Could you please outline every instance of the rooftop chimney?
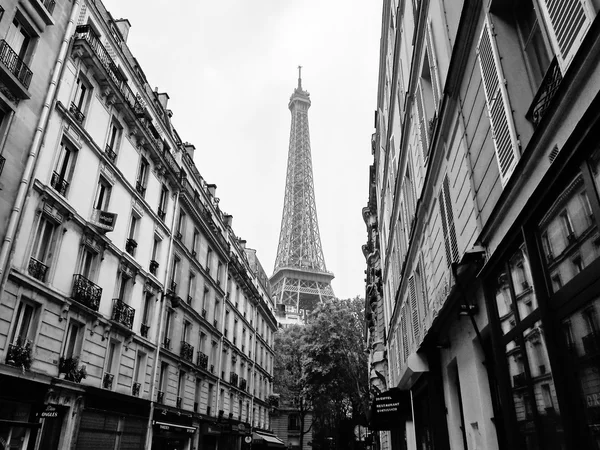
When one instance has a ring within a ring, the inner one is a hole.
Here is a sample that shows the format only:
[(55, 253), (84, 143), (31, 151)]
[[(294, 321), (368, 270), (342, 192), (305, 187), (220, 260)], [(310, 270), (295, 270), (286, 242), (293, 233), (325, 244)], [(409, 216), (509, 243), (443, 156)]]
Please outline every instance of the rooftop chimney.
[(246, 245), (247, 241), (242, 239), (238, 239), (238, 242), (241, 248), (244, 249), (246, 248)]
[(124, 42), (127, 42), (127, 40), (129, 32), (131, 26), (130, 22), (126, 19), (120, 18), (122, 19), (119, 19), (115, 20), (115, 24), (117, 27), (123, 38)]
[(210, 194), (210, 195), (214, 197), (216, 193), (216, 188), (217, 188), (216, 184), (207, 184), (206, 187)]
[(169, 96), (166, 92), (164, 93), (159, 93), (155, 91), (156, 93), (157, 98), (163, 109), (166, 110), (167, 108), (168, 101), (170, 97)]
[(225, 214), (223, 218), (226, 226), (231, 227), (232, 223), (233, 216), (229, 214)]
[(193, 159), (194, 154), (195, 150), (195, 146), (194, 145), (187, 142), (186, 141), (183, 145), (185, 150), (190, 157), (191, 158)]

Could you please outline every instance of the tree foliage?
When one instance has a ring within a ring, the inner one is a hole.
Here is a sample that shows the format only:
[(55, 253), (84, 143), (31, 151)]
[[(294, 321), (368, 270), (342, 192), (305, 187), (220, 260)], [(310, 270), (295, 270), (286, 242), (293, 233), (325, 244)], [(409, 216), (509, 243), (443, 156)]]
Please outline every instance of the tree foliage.
[[(344, 436), (348, 436), (347, 430), (362, 422), (368, 406), (368, 362), (363, 350), (363, 333), (364, 299), (358, 298), (342, 300), (335, 299), (318, 305), (312, 313), (308, 324), (304, 327), (296, 326), (281, 330), (277, 333), (275, 343), (274, 390), (280, 394), (283, 401), (292, 401), (302, 415), (300, 408), (311, 409), (316, 430), (314, 448), (327, 437), (332, 438), (338, 448), (351, 448), (351, 444), (344, 441)], [(303, 416), (301, 415), (301, 426), (303, 426)]]

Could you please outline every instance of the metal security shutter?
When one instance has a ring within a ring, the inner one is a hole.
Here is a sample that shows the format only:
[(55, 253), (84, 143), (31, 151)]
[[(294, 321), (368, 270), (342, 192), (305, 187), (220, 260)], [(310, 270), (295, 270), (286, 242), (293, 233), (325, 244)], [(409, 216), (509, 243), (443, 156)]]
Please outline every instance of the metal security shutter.
[(500, 61), (492, 33), (491, 25), (488, 17), (485, 21), (477, 48), (479, 64), (483, 82), (487, 108), (491, 124), (492, 137), (500, 170), (500, 175), (503, 186), (510, 177), (515, 167), (519, 157), (518, 144), (504, 79), (501, 69)]
[(437, 61), (435, 51), (433, 44), (433, 33), (431, 23), (429, 20), (427, 24), (426, 35), (426, 41), (427, 53), (430, 70), (432, 89), (433, 94), (434, 108), (436, 112), (439, 106), (440, 96), (440, 83), (439, 76), (437, 68)]
[(145, 446), (145, 435), (148, 424), (147, 419), (126, 416), (124, 419), (123, 428), (120, 441), (119, 450), (144, 450)]
[(551, 39), (562, 73), (564, 74), (572, 60), (588, 30), (592, 22), (594, 14), (591, 6), (588, 0), (542, 0), (540, 3), (542, 8), (543, 14), (551, 32)]
[(81, 418), (75, 450), (111, 450), (115, 448), (118, 425), (118, 417), (102, 412), (96, 411), (84, 410)]

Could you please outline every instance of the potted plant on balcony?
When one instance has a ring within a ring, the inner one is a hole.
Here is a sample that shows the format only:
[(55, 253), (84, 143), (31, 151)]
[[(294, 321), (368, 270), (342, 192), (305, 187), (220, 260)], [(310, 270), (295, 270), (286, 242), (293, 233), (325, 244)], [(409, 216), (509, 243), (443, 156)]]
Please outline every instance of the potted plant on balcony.
[(23, 372), (25, 371), (29, 371), (31, 366), (32, 360), (32, 348), (30, 340), (18, 338), (15, 344), (9, 345), (9, 350), (7, 354), (6, 363), (13, 366), (21, 368)]
[(75, 357), (67, 358), (61, 357), (59, 361), (59, 374), (64, 374), (64, 380), (80, 383), (82, 379), (87, 377), (86, 365), (79, 367), (79, 358)]

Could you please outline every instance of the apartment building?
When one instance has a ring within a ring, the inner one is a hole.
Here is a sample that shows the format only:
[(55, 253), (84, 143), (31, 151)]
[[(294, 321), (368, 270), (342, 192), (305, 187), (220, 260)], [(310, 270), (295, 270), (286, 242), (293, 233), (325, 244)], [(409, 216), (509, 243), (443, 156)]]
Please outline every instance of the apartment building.
[(220, 210), (213, 185), (206, 183), (193, 162), (194, 146), (181, 140), (172, 123), (167, 94), (151, 89), (145, 74), (126, 45), (131, 23), (125, 19), (115, 20), (100, 2), (73, 2), (72, 25), (67, 27), (59, 41), (65, 43), (54, 96), (48, 103), (48, 121), (39, 138), (41, 144), (19, 217), (0, 301), (0, 378), (1, 382), (0, 437), (13, 449), (111, 448), (204, 449), (238, 446), (244, 437), (270, 428), (268, 397), (271, 391), (273, 331), (277, 328), (269, 293), (259, 280), (262, 275), (249, 261), (244, 243), (231, 230), (231, 217)]
[(393, 426), (381, 426), (375, 413), (372, 423), (379, 448), (472, 449), (553, 449), (600, 448), (597, 385), (600, 365), (598, 341), (600, 215), (597, 142), (594, 131), (598, 121), (600, 2), (593, 0), (461, 1), (427, 0), (409, 1), (384, 1), (381, 40), (378, 100), (372, 146), (374, 161), (369, 171), (369, 202), (363, 213), (369, 236), (364, 251), (367, 262), (367, 329), (365, 338), (370, 350), (371, 379), (374, 395), (392, 394), (401, 400)]

